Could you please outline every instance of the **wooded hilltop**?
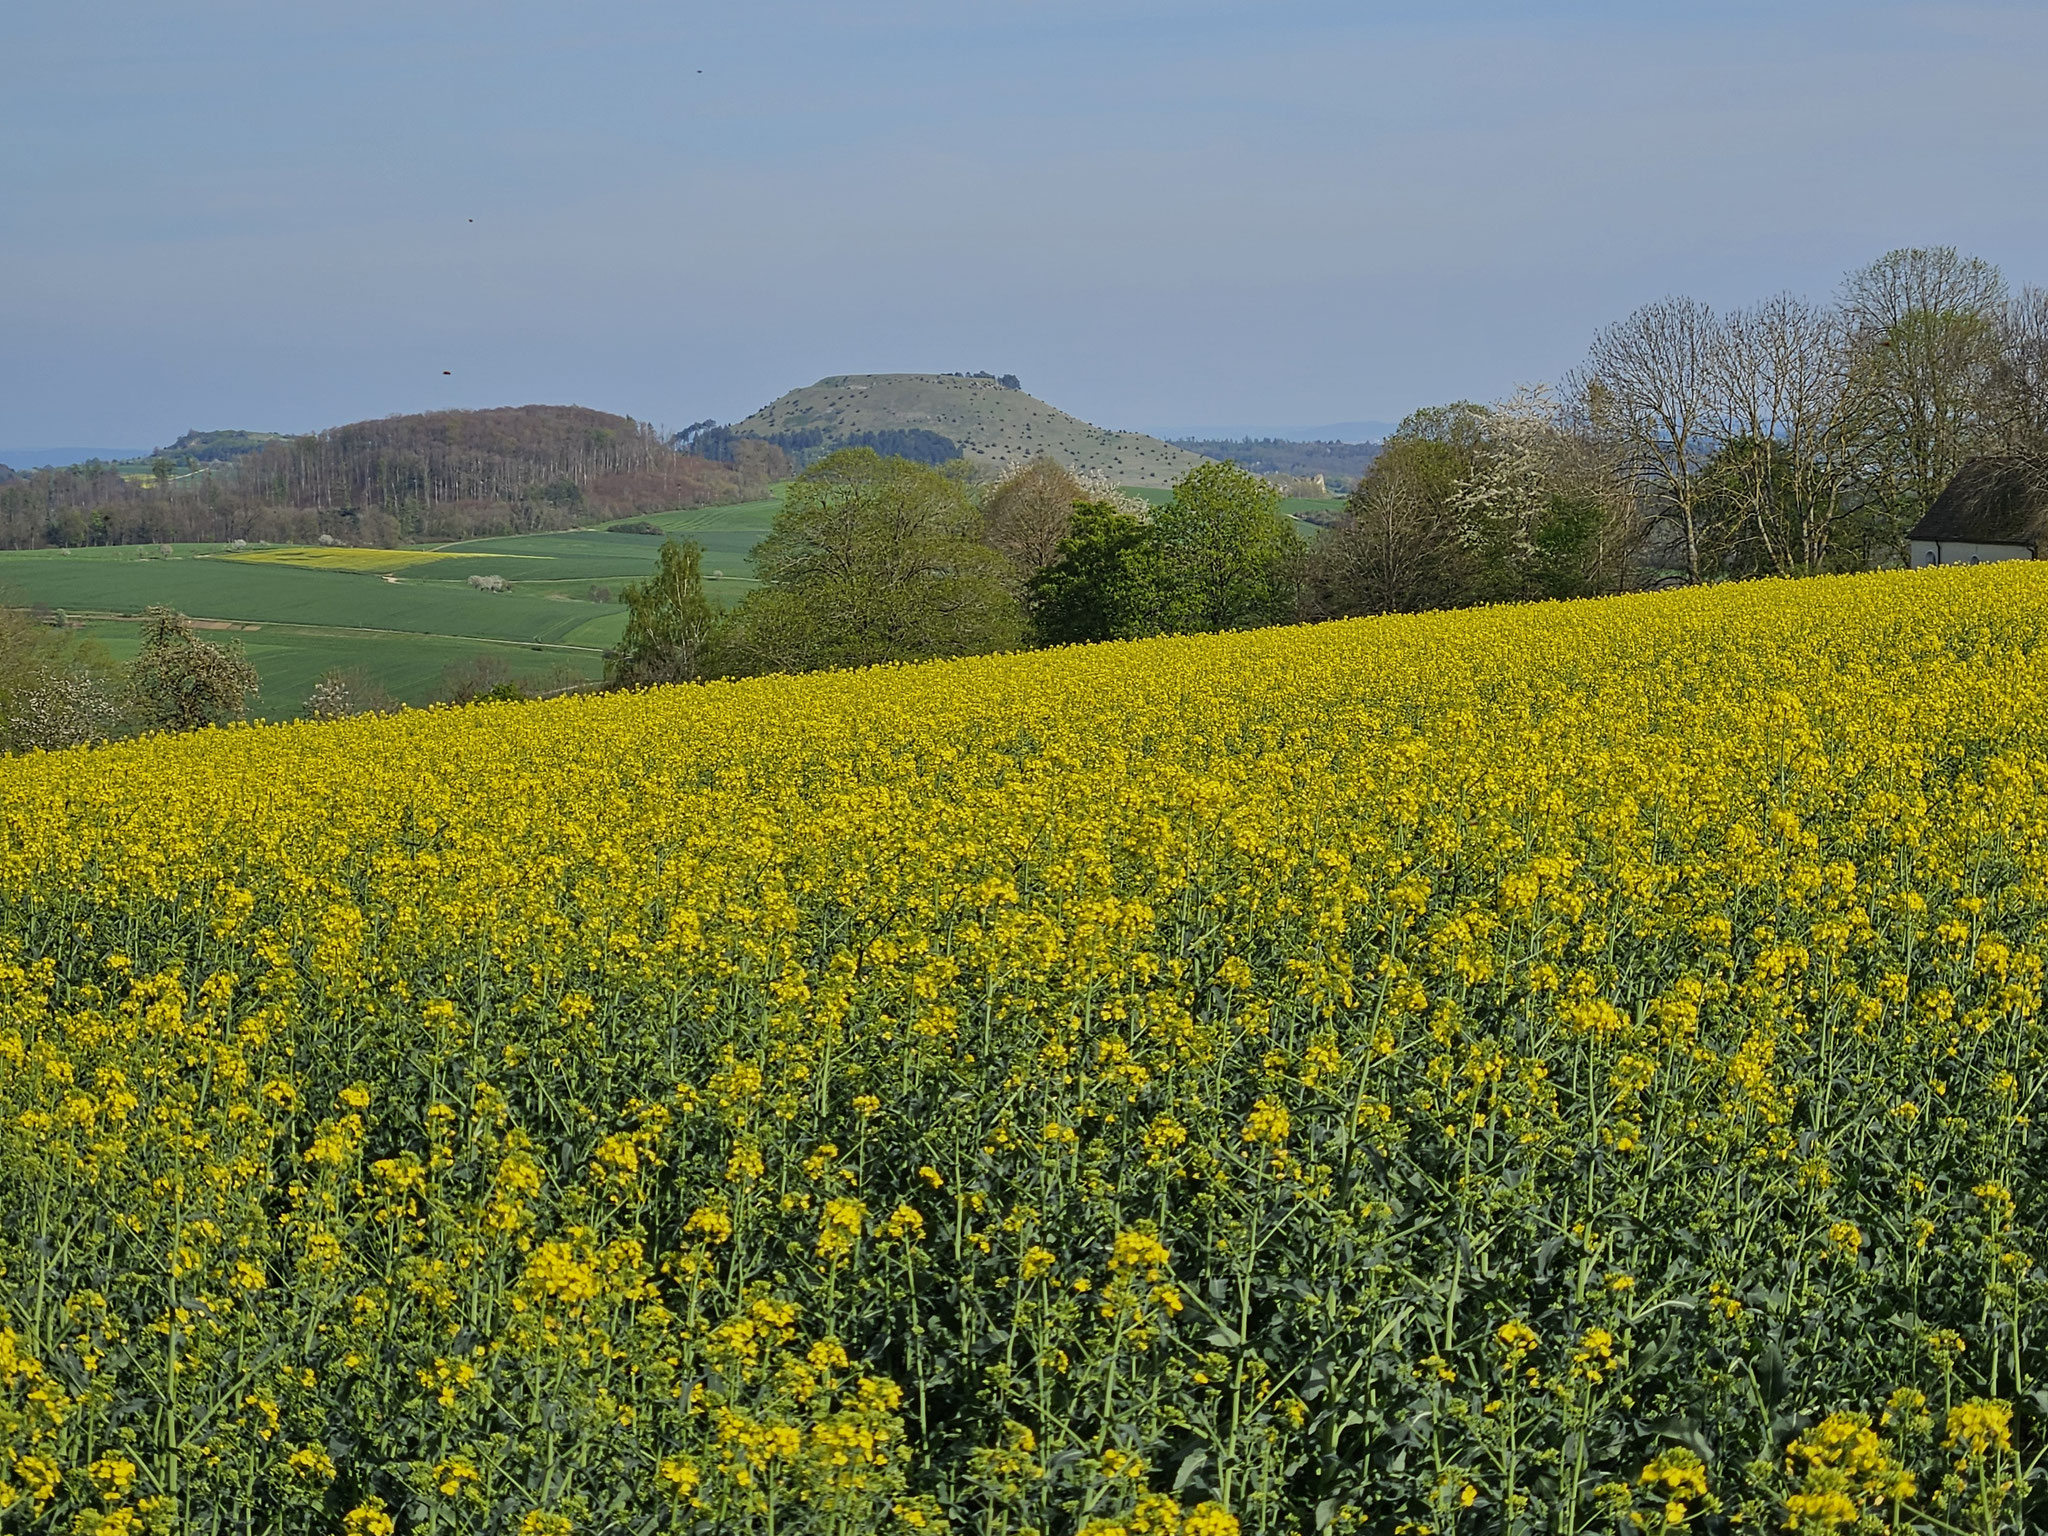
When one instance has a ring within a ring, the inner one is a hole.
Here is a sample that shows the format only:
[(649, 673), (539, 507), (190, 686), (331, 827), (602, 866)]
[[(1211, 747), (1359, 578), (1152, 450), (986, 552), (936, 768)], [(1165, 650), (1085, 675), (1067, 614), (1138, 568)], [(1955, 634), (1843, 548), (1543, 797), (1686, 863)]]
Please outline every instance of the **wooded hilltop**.
[(305, 436), (272, 440), (238, 457), (186, 465), (162, 455), (142, 478), (103, 461), (0, 478), (0, 548), (237, 540), (310, 543), (324, 534), (346, 545), (389, 547), (404, 539), (444, 540), (568, 528), (606, 517), (745, 500), (788, 472), (787, 457), (771, 443), (743, 442), (721, 462), (678, 450), (645, 422), (583, 407), (534, 405), (481, 410), (452, 410), (358, 422)]

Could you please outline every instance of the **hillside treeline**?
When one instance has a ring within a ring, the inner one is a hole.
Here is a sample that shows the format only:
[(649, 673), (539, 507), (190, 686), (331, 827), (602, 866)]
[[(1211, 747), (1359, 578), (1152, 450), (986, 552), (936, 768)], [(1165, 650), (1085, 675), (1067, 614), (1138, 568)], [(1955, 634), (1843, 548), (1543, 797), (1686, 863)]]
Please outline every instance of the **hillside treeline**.
[(1305, 478), (1321, 474), (1332, 489), (1339, 492), (1350, 490), (1378, 452), (1378, 444), (1262, 438), (1223, 439), (1171, 438), (1172, 445), (1220, 461), (1232, 461), (1256, 473), (1284, 475)]
[(705, 604), (689, 550), (665, 556), (662, 578), (627, 593), (634, 616), (609, 672), (614, 684), (862, 665), (1009, 649), (1618, 592), (1627, 589), (1896, 565), (1908, 531), (1966, 461), (1984, 454), (2048, 459), (2048, 293), (2012, 292), (1990, 264), (1941, 248), (1897, 251), (1851, 275), (1828, 305), (1783, 296), (1722, 316), (1682, 296), (1649, 305), (1598, 333), (1584, 364), (1558, 386), (1530, 388), (1494, 406), (1463, 402), (1414, 411), (1371, 458), (1337, 522), (1304, 541), (1280, 513), (1278, 493), (1247, 466), (1209, 461), (1182, 478), (1164, 506), (1147, 507), (1041, 457), (978, 494), (962, 474), (854, 448), (833, 452), (803, 471), (755, 562), (763, 584), (729, 615)]
[(945, 465), (964, 456), (960, 443), (928, 428), (902, 427), (828, 434), (824, 429), (812, 427), (757, 436), (739, 433), (735, 428), (706, 419), (679, 432), (669, 441), (680, 449), (722, 463), (733, 463), (751, 445), (769, 444), (785, 452), (791, 465), (800, 469), (842, 448), (869, 448), (882, 455), (933, 466)]
[(406, 538), (447, 539), (572, 527), (604, 517), (743, 500), (787, 472), (787, 458), (770, 443), (743, 443), (721, 462), (679, 451), (643, 422), (582, 407), (526, 406), (476, 411), (445, 411), (356, 423), (309, 436), (281, 439), (201, 473), (178, 475), (166, 459), (150, 479), (130, 480), (106, 463), (36, 471), (0, 485), (0, 546), (13, 548), (236, 539), (307, 542), (326, 534), (351, 545), (388, 546)]
[(1948, 248), (1897, 250), (1849, 275), (1827, 303), (1781, 295), (1722, 314), (1684, 295), (1653, 302), (1598, 332), (1583, 363), (1562, 381), (1487, 407), (1466, 402), (1416, 411), (1384, 445), (1349, 497), (1343, 519), (1316, 542), (1300, 574), (1300, 613), (1306, 618), (1426, 609), (1753, 577), (1861, 570), (1901, 563), (1907, 534), (1966, 461), (1983, 455), (2048, 458), (2048, 291), (2011, 289), (1996, 267)]

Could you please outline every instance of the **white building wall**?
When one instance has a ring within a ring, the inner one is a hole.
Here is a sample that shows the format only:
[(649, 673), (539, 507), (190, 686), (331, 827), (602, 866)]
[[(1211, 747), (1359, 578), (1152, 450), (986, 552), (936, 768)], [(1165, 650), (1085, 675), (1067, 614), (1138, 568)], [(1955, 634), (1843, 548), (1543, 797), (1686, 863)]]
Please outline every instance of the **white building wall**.
[(2027, 545), (1950, 541), (1910, 540), (1910, 561), (1914, 569), (1936, 565), (1972, 565), (2011, 560), (2029, 560), (2034, 558), (2034, 550)]

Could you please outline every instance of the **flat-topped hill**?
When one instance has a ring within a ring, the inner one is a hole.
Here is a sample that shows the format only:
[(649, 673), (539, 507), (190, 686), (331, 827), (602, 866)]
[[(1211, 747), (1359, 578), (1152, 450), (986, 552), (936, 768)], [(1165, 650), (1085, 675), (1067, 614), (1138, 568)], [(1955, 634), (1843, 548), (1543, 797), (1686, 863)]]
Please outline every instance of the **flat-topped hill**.
[(873, 434), (929, 432), (951, 441), (965, 457), (988, 467), (1003, 468), (1046, 452), (1080, 473), (1117, 484), (1168, 485), (1204, 460), (1200, 456), (1144, 434), (1109, 430), (1083, 421), (997, 379), (940, 374), (836, 375), (786, 394), (734, 425), (737, 434), (776, 440), (798, 452), (843, 445)]

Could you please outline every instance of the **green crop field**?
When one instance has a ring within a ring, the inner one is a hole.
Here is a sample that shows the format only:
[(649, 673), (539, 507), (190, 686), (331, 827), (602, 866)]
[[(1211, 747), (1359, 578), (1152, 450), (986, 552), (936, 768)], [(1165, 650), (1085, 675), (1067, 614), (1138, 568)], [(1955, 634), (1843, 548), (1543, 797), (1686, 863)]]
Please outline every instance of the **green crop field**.
[[(0, 552), (0, 603), (47, 606), (67, 614), (119, 661), (134, 654), (137, 618), (151, 604), (168, 605), (200, 621), (226, 624), (258, 670), (264, 689), (252, 712), (267, 719), (296, 716), (320, 675), (335, 667), (359, 667), (397, 700), (417, 705), (432, 701), (448, 666), (482, 655), (498, 657), (520, 677), (598, 676), (604, 648), (617, 640), (626, 619), (617, 591), (653, 571), (662, 538), (594, 528), (385, 551), (328, 547), (257, 547), (235, 552), (220, 544), (158, 545)], [(780, 497), (741, 504), (673, 512), (639, 519), (702, 546), (706, 590), (716, 603), (735, 603), (753, 584), (750, 552), (771, 526)], [(491, 593), (468, 585), (471, 575), (502, 576), (509, 590)]]
[[(202, 639), (238, 641), (262, 678), (262, 691), (248, 706), (252, 718), (271, 720), (298, 718), (317, 681), (330, 670), (360, 668), (395, 698), (415, 705), (432, 701), (441, 688), (445, 669), (485, 654), (503, 662), (515, 679), (550, 688), (580, 678), (596, 679), (602, 672), (602, 657), (597, 651), (556, 646), (533, 646), (469, 637), (319, 628), (314, 626), (239, 625), (221, 629), (203, 628)], [(83, 623), (83, 635), (100, 646), (119, 664), (131, 660), (139, 647), (139, 624), (122, 620), (92, 620)]]

